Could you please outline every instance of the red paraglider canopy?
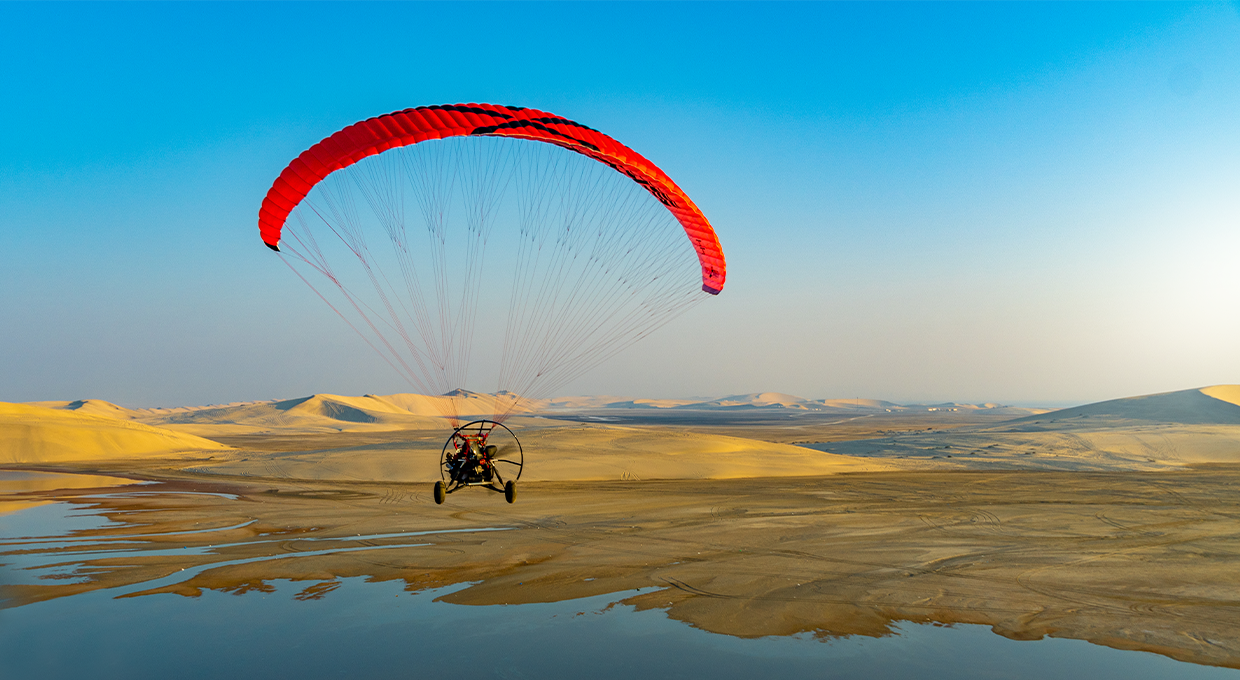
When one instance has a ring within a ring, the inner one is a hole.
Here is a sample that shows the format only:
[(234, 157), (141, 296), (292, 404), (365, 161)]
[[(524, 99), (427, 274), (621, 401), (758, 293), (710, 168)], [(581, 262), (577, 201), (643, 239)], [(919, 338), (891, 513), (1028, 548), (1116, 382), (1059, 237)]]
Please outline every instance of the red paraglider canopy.
[(702, 270), (703, 291), (716, 295), (722, 290), (726, 276), (726, 265), (719, 241), (708, 220), (687, 195), (661, 170), (648, 160), (605, 134), (564, 118), (533, 109), (486, 104), (456, 104), (412, 108), (372, 118), (347, 127), (316, 144), (292, 161), (276, 180), (263, 202), (259, 215), (260, 234), (265, 244), (277, 251), (283, 226), (289, 214), (307, 195), (315, 185), (333, 172), (390, 149), (415, 144), (423, 141), (458, 136), (502, 136), (551, 143), (595, 159), (626, 175), (646, 189), (669, 210), (684, 228), (698, 255)]

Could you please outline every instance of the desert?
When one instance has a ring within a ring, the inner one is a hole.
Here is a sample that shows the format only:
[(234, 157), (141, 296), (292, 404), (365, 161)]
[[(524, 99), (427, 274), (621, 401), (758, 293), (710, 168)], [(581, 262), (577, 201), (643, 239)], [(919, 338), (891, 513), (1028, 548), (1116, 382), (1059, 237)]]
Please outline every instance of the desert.
[[(105, 526), (71, 533), (68, 544), (36, 537), (6, 537), (3, 560), (19, 554), (26, 565), (0, 588), (6, 609), (101, 591), (127, 598), (269, 591), (271, 582), (290, 581), (309, 598), (326, 596), (348, 578), (395, 583), (414, 593), (456, 586), (442, 601), (475, 606), (565, 602), (602, 597), (637, 611), (654, 610), (701, 630), (742, 639), (806, 635), (821, 639), (887, 637), (907, 624), (982, 625), (1011, 640), (1068, 638), (1210, 666), (1240, 668), (1234, 562), (1240, 552), (1240, 386), (1217, 386), (1056, 410), (957, 405), (834, 404), (748, 395), (711, 402), (637, 407), (635, 399), (538, 403), (510, 421), (530, 456), (516, 503), (470, 488), (438, 506), (429, 498), (444, 432), (412, 397), (334, 397), (194, 409), (127, 410), (94, 400), (6, 406), (0, 426), (6, 449), (3, 509), (10, 513), (53, 501), (89, 510), (108, 520)], [(80, 577), (65, 583), (36, 576), (53, 565)], [(71, 473), (77, 484), (53, 483), (54, 473)]]

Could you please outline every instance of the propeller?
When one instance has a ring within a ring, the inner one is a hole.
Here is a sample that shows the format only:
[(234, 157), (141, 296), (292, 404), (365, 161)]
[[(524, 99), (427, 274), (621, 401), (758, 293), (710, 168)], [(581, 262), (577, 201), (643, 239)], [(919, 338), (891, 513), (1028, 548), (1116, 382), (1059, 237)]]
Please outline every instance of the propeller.
[(510, 459), (512, 455), (517, 455), (519, 451), (518, 447), (513, 444), (505, 444), (498, 447), (492, 454), (492, 459), (496, 462), (506, 463), (516, 465), (520, 465), (522, 461)]

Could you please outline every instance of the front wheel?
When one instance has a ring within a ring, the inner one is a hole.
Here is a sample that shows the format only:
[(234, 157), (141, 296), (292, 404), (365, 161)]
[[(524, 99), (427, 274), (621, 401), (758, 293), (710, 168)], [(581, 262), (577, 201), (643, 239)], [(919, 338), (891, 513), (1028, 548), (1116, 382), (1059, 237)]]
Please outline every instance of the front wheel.
[(516, 496), (516, 489), (514, 481), (509, 481), (505, 483), (504, 490), (505, 499), (510, 504), (514, 503)]
[(443, 481), (437, 481), (434, 485), (434, 499), (436, 504), (444, 504), (446, 497), (446, 486)]

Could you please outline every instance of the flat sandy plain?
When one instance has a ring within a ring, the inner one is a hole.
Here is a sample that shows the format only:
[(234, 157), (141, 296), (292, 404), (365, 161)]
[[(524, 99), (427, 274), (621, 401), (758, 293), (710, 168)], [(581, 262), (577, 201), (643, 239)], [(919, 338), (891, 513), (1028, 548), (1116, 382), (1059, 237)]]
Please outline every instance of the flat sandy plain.
[[(214, 435), (202, 422), (183, 424), (208, 441), (201, 448), (132, 457), (55, 455), (53, 430), (43, 431), (39, 461), (27, 446), (0, 466), (26, 472), (0, 487), (0, 508), (61, 501), (93, 508), (118, 524), (75, 534), (69, 544), (22, 540), (0, 545), (0, 557), (18, 552), (77, 575), (72, 581), (16, 576), (0, 587), (5, 608), (108, 587), (131, 598), (161, 591), (194, 597), (206, 589), (237, 593), (269, 590), (275, 578), (304, 582), (301, 598), (324, 598), (347, 577), (403, 581), (410, 591), (470, 582), (444, 600), (469, 605), (558, 601), (616, 592), (616, 600), (720, 634), (748, 637), (806, 633), (821, 637), (888, 635), (899, 622), (979, 623), (1015, 640), (1054, 636), (1158, 653), (1186, 661), (1240, 669), (1240, 389), (1230, 387), (1111, 402), (1059, 414), (999, 412), (995, 409), (848, 413), (751, 409), (702, 413), (605, 409), (514, 419), (529, 461), (515, 505), (486, 490), (466, 490), (434, 506), (429, 485), (444, 433), (420, 421), (408, 429), (372, 422), (341, 428), (231, 426)], [(80, 489), (40, 481), (40, 469), (153, 482), (118, 493), (106, 478), (83, 480)], [(89, 555), (120, 546), (125, 557)], [(788, 443), (811, 442), (830, 453)], [(134, 436), (154, 436), (143, 423)]]

